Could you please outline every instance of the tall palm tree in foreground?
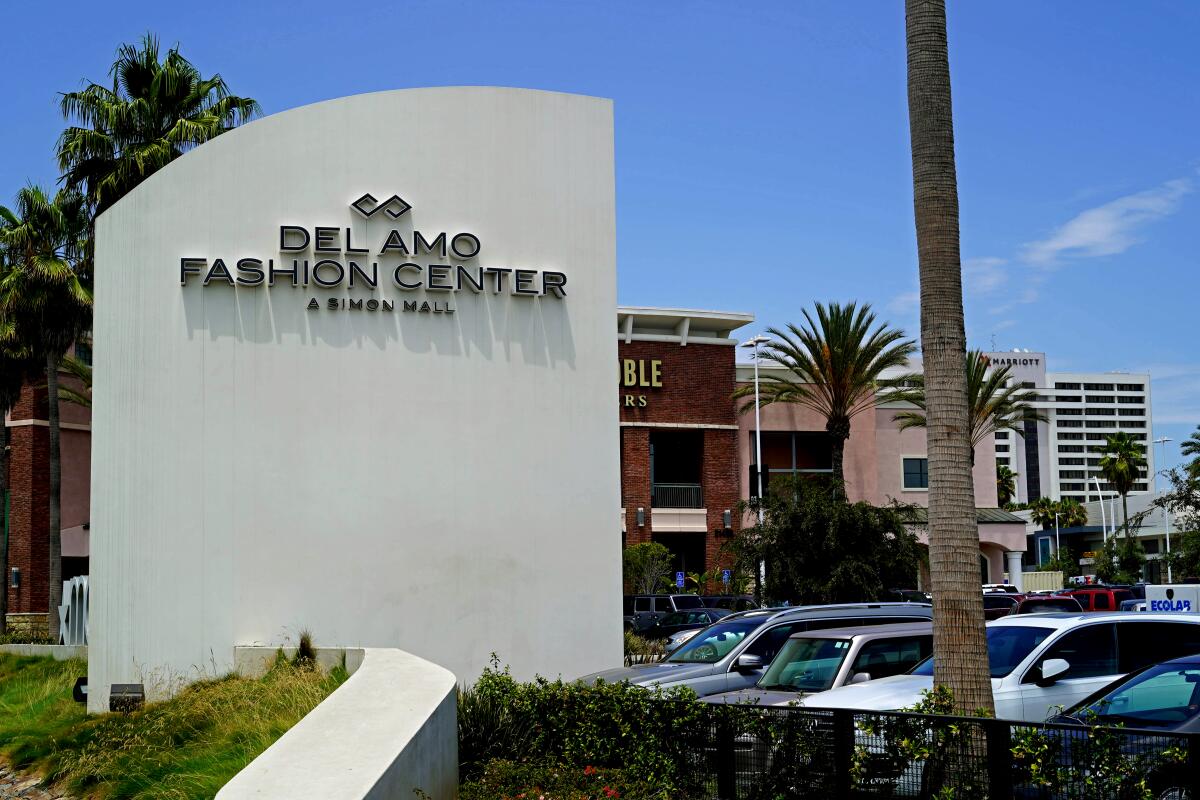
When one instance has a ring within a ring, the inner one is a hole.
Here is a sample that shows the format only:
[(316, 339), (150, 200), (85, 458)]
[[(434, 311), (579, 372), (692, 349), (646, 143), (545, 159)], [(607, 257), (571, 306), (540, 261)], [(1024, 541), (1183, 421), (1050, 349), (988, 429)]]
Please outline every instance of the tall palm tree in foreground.
[(966, 344), (962, 292), (959, 222), (945, 0), (905, 0), (909, 114), (921, 302), (921, 338), (925, 380), (929, 463), (928, 532), (934, 618), (934, 682), (951, 690), (956, 708), (963, 713), (994, 710), (979, 575), (979, 547), (971, 463), (971, 419), (964, 363)]
[[(914, 343), (901, 331), (877, 320), (868, 303), (861, 306), (851, 303), (815, 304), (815, 318), (805, 309), (803, 326), (789, 324), (786, 329), (769, 328), (768, 332), (774, 339), (763, 346), (763, 359), (783, 367), (782, 372), (765, 374), (760, 381), (761, 404), (788, 402), (810, 407), (823, 417), (832, 440), (832, 468), (837, 492), (844, 493), (844, 447), (849, 437), (853, 417), (882, 401), (881, 390), (890, 385), (881, 378), (885, 370), (904, 367), (915, 350)], [(738, 397), (753, 397), (754, 386), (742, 386), (734, 395)], [(742, 412), (754, 408), (751, 402), (743, 405)]]
[(110, 69), (111, 85), (91, 83), (80, 90), (63, 94), (60, 108), (65, 117), (78, 123), (62, 132), (56, 149), (66, 188), (82, 191), (96, 214), (100, 214), (154, 172), (181, 155), (261, 113), (256, 100), (232, 95), (219, 74), (206, 78), (174, 46), (162, 55), (157, 38), (147, 34), (138, 45), (122, 44)]
[(1121, 497), (1126, 541), (1130, 536), (1130, 531), (1127, 496), (1134, 486), (1135, 482), (1142, 478), (1141, 471), (1147, 467), (1143, 446), (1125, 432), (1118, 432), (1107, 437), (1102, 456), (1099, 464), (1101, 472), (1105, 479)]
[(3, 345), (26, 348), (44, 358), (47, 391), (49, 447), (49, 625), (51, 637), (57, 642), (59, 633), (58, 607), (61, 603), (61, 454), (58, 383), (59, 363), (63, 354), (91, 324), (91, 296), (87, 273), (81, 273), (90, 221), (84, 197), (70, 190), (62, 190), (52, 198), (40, 187), (30, 186), (19, 191), (13, 208), (0, 207), (0, 242), (7, 265), (0, 284), (0, 315), (5, 321)]
[[(973, 350), (965, 355), (968, 404), (970, 416), (971, 461), (974, 465), (975, 447), (999, 430), (1012, 430), (1022, 437), (1024, 433), (1022, 423), (1027, 420), (1046, 420), (1046, 416), (1032, 407), (1037, 395), (1033, 392), (1022, 388), (1011, 379), (1009, 366), (990, 370), (988, 359), (981, 351)], [(912, 403), (917, 409), (897, 412), (894, 417), (902, 429), (927, 427), (926, 412), (925, 381), (923, 373), (906, 377), (903, 389), (896, 394), (894, 398)]]

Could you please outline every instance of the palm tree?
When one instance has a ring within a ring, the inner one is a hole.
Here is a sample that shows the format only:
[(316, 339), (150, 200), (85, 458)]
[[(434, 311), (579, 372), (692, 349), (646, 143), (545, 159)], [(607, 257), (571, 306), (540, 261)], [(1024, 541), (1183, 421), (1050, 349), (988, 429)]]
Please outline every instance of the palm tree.
[(1002, 507), (1008, 506), (1016, 495), (1016, 479), (1019, 475), (1013, 471), (1006, 465), (1001, 465), (997, 467), (997, 490), (998, 504)]
[(1043, 496), (1032, 502), (1029, 507), (1032, 521), (1036, 524), (1040, 525), (1042, 530), (1048, 530), (1054, 527), (1056, 514), (1058, 507), (1057, 503), (1050, 498)]
[[(1009, 366), (989, 370), (988, 358), (980, 351), (972, 350), (966, 354), (966, 372), (971, 431), (971, 460), (973, 465), (976, 446), (999, 430), (1013, 429), (1020, 437), (1024, 434), (1022, 423), (1027, 420), (1046, 421), (1046, 416), (1032, 407), (1037, 394), (1021, 388), (1011, 379)], [(918, 409), (897, 412), (894, 417), (902, 430), (917, 427), (926, 427), (925, 381), (922, 373), (905, 377), (904, 388), (895, 394), (894, 399), (912, 403)]]
[(994, 711), (979, 576), (979, 547), (971, 463), (970, 408), (963, 364), (966, 356), (959, 236), (959, 222), (945, 0), (906, 0), (906, 31), (910, 130), (921, 299), (921, 333), (928, 418), (929, 491), (928, 532), (934, 615), (934, 681), (950, 690), (957, 710), (966, 713)]
[[(883, 402), (880, 389), (890, 385), (880, 379), (884, 370), (905, 366), (916, 348), (903, 332), (877, 320), (869, 304), (858, 305), (852, 302), (845, 305), (816, 303), (816, 319), (805, 309), (803, 327), (790, 323), (785, 330), (770, 328), (768, 332), (774, 339), (763, 346), (763, 358), (784, 368), (781, 374), (766, 374), (760, 382), (761, 403), (790, 402), (808, 407), (823, 416), (832, 441), (832, 470), (837, 491), (844, 493), (844, 450), (854, 416)], [(736, 397), (753, 396), (754, 386), (743, 386), (735, 393)], [(749, 403), (742, 407), (743, 413), (754, 406)]]
[(1180, 444), (1180, 454), (1191, 458), (1185, 466), (1188, 475), (1193, 479), (1200, 479), (1200, 425), (1197, 429), (1186, 439)]
[(220, 75), (205, 78), (174, 46), (161, 59), (159, 41), (148, 33), (138, 45), (122, 44), (110, 69), (111, 86), (91, 83), (81, 90), (62, 94), (61, 109), (65, 117), (79, 122), (62, 132), (56, 149), (65, 187), (83, 192), (96, 214), (104, 211), (147, 177), (187, 151), (260, 114), (260, 107), (255, 100), (232, 95)]
[(23, 347), (44, 357), (47, 391), (49, 440), (49, 592), (49, 625), (51, 637), (57, 642), (59, 631), (57, 608), (61, 603), (61, 466), (58, 379), (60, 356), (91, 326), (91, 292), (79, 267), (84, 260), (90, 218), (82, 195), (63, 189), (52, 199), (39, 187), (29, 186), (19, 191), (13, 209), (0, 206), (0, 241), (8, 266), (0, 283), (0, 314), (6, 322), (3, 341), (10, 346)]
[(74, 356), (64, 356), (60, 363), (61, 370), (75, 379), (78, 389), (65, 385), (60, 387), (60, 399), (66, 402), (90, 409), (92, 404), (91, 396), (93, 367)]
[(1061, 527), (1068, 528), (1073, 528), (1083, 526), (1088, 523), (1088, 515), (1085, 508), (1077, 500), (1070, 498), (1066, 498), (1057, 502), (1059, 516), (1059, 520)]
[(1144, 454), (1144, 448), (1127, 433), (1118, 432), (1107, 437), (1099, 467), (1104, 478), (1121, 497), (1123, 506), (1124, 534), (1127, 542), (1130, 535), (1127, 495), (1133, 489), (1135, 482), (1143, 477), (1140, 471), (1148, 467)]

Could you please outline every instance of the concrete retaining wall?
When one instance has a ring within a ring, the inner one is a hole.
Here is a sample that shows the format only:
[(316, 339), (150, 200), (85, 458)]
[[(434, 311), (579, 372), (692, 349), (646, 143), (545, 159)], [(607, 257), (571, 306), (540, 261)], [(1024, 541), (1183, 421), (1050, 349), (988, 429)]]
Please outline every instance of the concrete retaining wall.
[[(348, 669), (357, 661), (351, 678), (217, 792), (218, 800), (285, 797), (291, 800), (348, 800), (417, 797), (416, 789), (434, 800), (453, 800), (457, 795), (458, 775), (456, 677), (446, 669), (396, 649), (321, 648), (317, 660), (336, 664), (344, 651)], [(235, 663), (248, 674), (266, 667), (278, 649), (255, 647), (235, 649)]]
[(49, 656), (60, 661), (72, 659), (88, 659), (88, 647), (84, 645), (76, 645), (72, 646), (62, 645), (11, 644), (6, 645), (0, 645), (0, 653), (22, 656), (44, 657)]

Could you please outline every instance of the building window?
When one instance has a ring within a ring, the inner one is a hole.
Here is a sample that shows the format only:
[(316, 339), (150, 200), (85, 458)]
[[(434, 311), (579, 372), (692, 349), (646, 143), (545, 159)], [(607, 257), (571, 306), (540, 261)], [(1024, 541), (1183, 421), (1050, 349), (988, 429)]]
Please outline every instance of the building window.
[(1090, 403), (1109, 404), (1116, 402), (1114, 396), (1109, 395), (1105, 396), (1094, 396), (1090, 395), (1086, 397), (1086, 402)]
[(1082, 402), (1082, 398), (1079, 396), (1056, 396), (1056, 401), (1061, 403), (1066, 402), (1075, 403)]
[(1085, 489), (1085, 485), (1081, 483), (1061, 483), (1059, 489), (1067, 491), (1082, 491)]
[(1116, 416), (1116, 408), (1085, 408), (1085, 414), (1089, 415), (1110, 416)]
[(1083, 466), (1086, 460), (1082, 458), (1060, 458), (1059, 461), (1060, 465), (1073, 466)]
[(1054, 389), (1075, 390), (1079, 390), (1082, 386), (1078, 383), (1055, 382)]
[(995, 451), (998, 453), (1006, 453), (1010, 450), (1008, 444), (1004, 443), (1005, 444), (995, 444)]
[(1111, 420), (1089, 420), (1087, 426), (1091, 428), (1116, 428), (1116, 422)]
[(1122, 408), (1118, 410), (1118, 416), (1145, 416), (1145, 408)]
[(1103, 384), (1085, 383), (1083, 387), (1085, 391), (1114, 391), (1114, 384)]
[(1121, 396), (1116, 399), (1119, 404), (1144, 404), (1144, 396)]
[(1154, 555), (1159, 553), (1159, 540), (1150, 538), (1140, 540), (1145, 553), (1149, 555)]
[[(1145, 428), (1147, 424), (1143, 421), (1126, 420), (1122, 422), (1121, 428)], [(1115, 427), (1115, 422), (1109, 426), (1111, 427)]]
[(1057, 423), (1059, 427), (1083, 427), (1083, 424), (1081, 420), (1058, 420)]
[(1060, 432), (1057, 437), (1060, 440), (1081, 440), (1084, 438), (1082, 433)]
[(1128, 391), (1139, 392), (1144, 391), (1144, 384), (1117, 384), (1117, 390), (1122, 391)]
[(1081, 416), (1084, 410), (1077, 408), (1064, 408), (1062, 409), (1057, 409), (1055, 413), (1060, 416)]
[(1022, 382), (1019, 386), (1023, 389), (1031, 389), (1036, 388), (1036, 384), (1032, 382)]
[(903, 458), (903, 489), (928, 489), (928, 458)]
[(1081, 445), (1058, 445), (1058, 453), (1080, 453), (1084, 452), (1084, 447)]
[(995, 439), (1000, 440), (1009, 438), (1009, 431), (997, 431), (995, 434)]
[(1082, 479), (1086, 477), (1084, 470), (1059, 470), (1059, 476), (1060, 480), (1069, 479)]

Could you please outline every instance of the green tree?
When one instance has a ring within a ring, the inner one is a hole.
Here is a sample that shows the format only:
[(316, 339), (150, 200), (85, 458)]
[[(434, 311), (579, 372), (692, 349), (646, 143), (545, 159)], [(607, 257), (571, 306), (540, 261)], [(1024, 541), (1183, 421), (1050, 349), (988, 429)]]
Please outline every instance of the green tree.
[(1001, 465), (997, 467), (997, 492), (998, 504), (1002, 507), (1007, 507), (1017, 495), (1016, 482), (1018, 474), (1005, 465)]
[(934, 683), (949, 689), (960, 713), (995, 710), (988, 663), (982, 596), (979, 590), (978, 533), (973, 484), (970, 406), (964, 369), (966, 346), (962, 288), (959, 218), (945, 0), (905, 0), (909, 112), (916, 233), (920, 279), (921, 337), (927, 413), (929, 468), (929, 546), (934, 612)]
[(1057, 502), (1060, 526), (1066, 528), (1071, 528), (1085, 526), (1088, 522), (1088, 516), (1085, 508), (1076, 500), (1072, 498), (1066, 498)]
[(1200, 425), (1197, 429), (1185, 440), (1180, 444), (1180, 454), (1189, 458), (1185, 468), (1192, 478), (1200, 479)]
[(255, 100), (232, 95), (220, 74), (205, 78), (174, 46), (162, 55), (158, 40), (148, 33), (139, 44), (120, 45), (110, 71), (111, 85), (90, 83), (81, 90), (62, 94), (61, 109), (65, 118), (76, 123), (63, 130), (57, 145), (57, 155), (65, 187), (83, 192), (97, 215), (102, 212), (159, 169), (181, 155), (258, 115), (261, 109)]
[(5, 320), (5, 344), (38, 354), (44, 359), (47, 391), (49, 442), (49, 625), (51, 637), (57, 641), (59, 626), (57, 608), (61, 603), (61, 455), (58, 382), (60, 358), (91, 324), (91, 294), (86, 273), (82, 271), (89, 220), (83, 196), (70, 190), (61, 191), (51, 199), (43, 189), (30, 185), (19, 191), (13, 208), (0, 207), (0, 246), (4, 249), (7, 268), (0, 283), (0, 313)]
[(61, 361), (61, 370), (76, 380), (75, 386), (64, 385), (60, 387), (60, 398), (64, 401), (86, 408), (91, 409), (92, 367), (74, 356), (64, 356)]
[(1141, 543), (1129, 536), (1120, 537), (1110, 536), (1095, 557), (1095, 574), (1100, 581), (1110, 584), (1131, 584), (1141, 580), (1146, 559)]
[(1048, 530), (1053, 528), (1055, 523), (1055, 514), (1057, 510), (1057, 505), (1050, 497), (1041, 497), (1029, 504), (1029, 509), (1031, 513), (1031, 519), (1035, 524), (1040, 525), (1042, 530)]
[(1127, 497), (1137, 481), (1144, 479), (1141, 471), (1147, 467), (1143, 446), (1134, 440), (1128, 433), (1118, 432), (1107, 437), (1099, 467), (1104, 478), (1121, 497), (1125, 530), (1124, 534), (1127, 539), (1131, 536)]
[(1172, 553), (1166, 557), (1176, 580), (1191, 578), (1200, 578), (1200, 475), (1194, 475), (1188, 466), (1172, 469), (1166, 473), (1170, 489), (1154, 502), (1157, 507), (1166, 509), (1171, 513), (1172, 528), (1183, 533), (1172, 533)]
[[(975, 449), (979, 444), (999, 430), (1012, 430), (1023, 437), (1023, 422), (1027, 420), (1046, 420), (1045, 415), (1033, 408), (1036, 393), (1021, 388), (1012, 380), (1009, 367), (990, 368), (988, 359), (981, 351), (973, 350), (966, 354), (965, 361), (971, 432), (971, 460), (973, 465)], [(894, 398), (912, 403), (917, 409), (897, 412), (894, 416), (902, 429), (926, 427), (925, 381), (922, 373), (905, 377), (904, 388), (895, 394)]]
[[(885, 399), (881, 390), (891, 385), (881, 379), (883, 371), (905, 366), (915, 349), (913, 342), (884, 322), (878, 322), (869, 305), (852, 303), (815, 304), (815, 318), (805, 309), (803, 326), (789, 324), (786, 329), (769, 328), (768, 332), (774, 339), (763, 346), (763, 359), (784, 368), (778, 372), (769, 372), (760, 379), (761, 403), (793, 403), (813, 409), (826, 420), (826, 429), (831, 436), (833, 476), (837, 479), (837, 491), (844, 491), (843, 456), (854, 416), (874, 407)], [(754, 386), (739, 387), (734, 397), (753, 398)], [(751, 399), (741, 407), (743, 414), (754, 407)]]
[(864, 502), (848, 503), (834, 481), (792, 478), (773, 481), (765, 499), (752, 501), (750, 508), (763, 511), (763, 525), (744, 530), (727, 545), (741, 571), (752, 572), (764, 561), (770, 578), (769, 602), (787, 601), (793, 604), (877, 601), (885, 589), (912, 584), (917, 574), (920, 557), (917, 538), (905, 525), (904, 507), (876, 507)]
[(664, 545), (654, 542), (643, 542), (626, 548), (623, 554), (624, 581), (630, 593), (651, 594), (660, 591), (663, 582), (670, 573), (673, 559), (671, 552)]

